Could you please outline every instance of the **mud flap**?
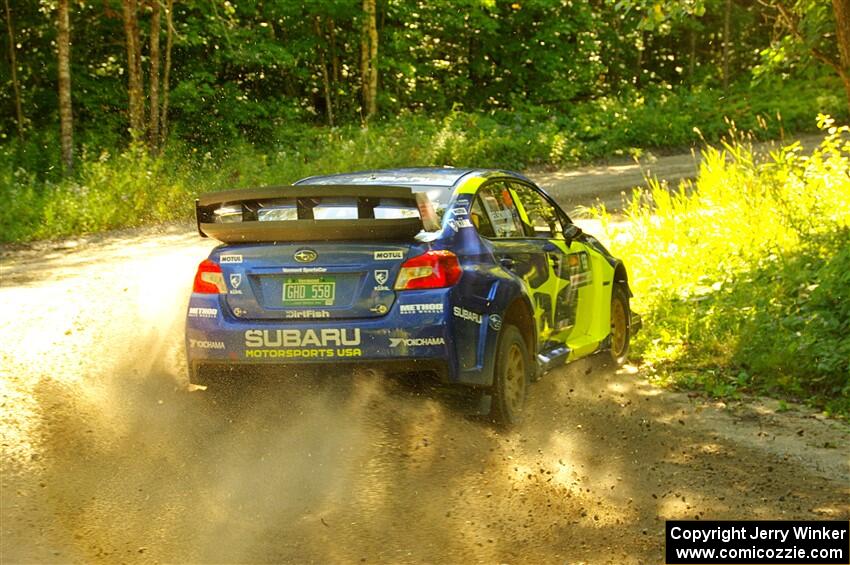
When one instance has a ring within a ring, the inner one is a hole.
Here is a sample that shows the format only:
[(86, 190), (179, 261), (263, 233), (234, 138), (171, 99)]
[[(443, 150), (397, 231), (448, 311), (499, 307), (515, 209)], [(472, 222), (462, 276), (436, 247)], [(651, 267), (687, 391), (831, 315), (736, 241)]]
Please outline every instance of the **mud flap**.
[(629, 329), (632, 336), (639, 331), (642, 327), (642, 319), (640, 315), (634, 312), (630, 312), (630, 322)]

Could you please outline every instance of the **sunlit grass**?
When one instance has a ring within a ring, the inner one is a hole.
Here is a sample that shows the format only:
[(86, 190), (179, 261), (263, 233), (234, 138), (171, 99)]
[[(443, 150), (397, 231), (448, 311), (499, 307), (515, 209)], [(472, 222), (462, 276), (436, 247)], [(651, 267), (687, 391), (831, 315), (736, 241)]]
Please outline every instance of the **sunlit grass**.
[(628, 266), (635, 295), (633, 308), (645, 315), (644, 329), (637, 337), (634, 348), (659, 379), (691, 387), (700, 387), (717, 396), (733, 395), (743, 389), (800, 398), (837, 412), (850, 412), (850, 141), (847, 127), (837, 127), (823, 115), (818, 119), (826, 137), (810, 157), (803, 154), (798, 144), (790, 145), (761, 160), (742, 142), (706, 149), (697, 180), (671, 191), (655, 182), (634, 197), (626, 211), (628, 222), (613, 223), (603, 208), (595, 210), (615, 255), (623, 258)]

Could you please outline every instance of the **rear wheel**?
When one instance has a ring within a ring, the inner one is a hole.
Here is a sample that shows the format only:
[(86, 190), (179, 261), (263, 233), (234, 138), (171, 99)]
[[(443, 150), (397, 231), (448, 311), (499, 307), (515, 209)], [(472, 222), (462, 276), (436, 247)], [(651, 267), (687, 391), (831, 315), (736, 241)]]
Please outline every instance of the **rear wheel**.
[(491, 418), (500, 425), (511, 426), (519, 423), (522, 418), (526, 396), (527, 386), (531, 370), (527, 346), (518, 328), (511, 325), (504, 325), (499, 337), (494, 378)]
[(624, 284), (619, 283), (614, 285), (612, 290), (611, 307), (611, 341), (610, 354), (615, 364), (622, 365), (626, 362), (628, 355), (630, 343), (630, 313), (628, 292)]

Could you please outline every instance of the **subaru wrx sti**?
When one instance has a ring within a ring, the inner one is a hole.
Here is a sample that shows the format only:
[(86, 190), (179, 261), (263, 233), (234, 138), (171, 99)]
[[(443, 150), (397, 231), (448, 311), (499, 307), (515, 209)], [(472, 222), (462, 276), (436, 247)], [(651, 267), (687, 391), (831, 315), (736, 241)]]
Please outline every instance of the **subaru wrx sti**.
[[(623, 363), (640, 319), (630, 311), (630, 291), (626, 267), (593, 237), (576, 226), (557, 204), (527, 177), (508, 171), (437, 168), (372, 171), (307, 178), (288, 186), (234, 190), (203, 195), (195, 202), (199, 234), (221, 242), (198, 267), (187, 314), (186, 343), (191, 382), (215, 387), (221, 375), (262, 367), (285, 371), (301, 366), (332, 365), (339, 368), (363, 364), (386, 373), (428, 378), (479, 399), (479, 405), (496, 420), (511, 425), (522, 417), (528, 383), (558, 365), (607, 349), (616, 363)], [(231, 377), (228, 386), (240, 386)]]

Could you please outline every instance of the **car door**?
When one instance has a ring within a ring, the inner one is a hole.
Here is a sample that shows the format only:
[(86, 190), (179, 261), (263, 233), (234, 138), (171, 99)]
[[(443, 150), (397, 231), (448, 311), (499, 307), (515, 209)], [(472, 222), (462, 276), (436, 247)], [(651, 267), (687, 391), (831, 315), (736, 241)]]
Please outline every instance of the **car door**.
[(525, 220), (516, 200), (516, 194), (509, 181), (497, 180), (488, 183), (479, 190), (473, 203), (470, 216), (480, 235), (491, 241), (496, 255), (502, 265), (524, 280), (534, 306), (540, 349), (544, 349), (555, 330), (555, 301), (558, 290), (557, 274), (553, 266), (559, 266), (558, 260), (550, 257), (552, 252), (547, 244), (548, 240), (533, 236), (532, 230)]
[(525, 229), (545, 254), (552, 278), (542, 291), (552, 295), (552, 330), (548, 336), (553, 346), (565, 344), (570, 345), (578, 335), (584, 332), (585, 312), (579, 307), (588, 297), (587, 292), (582, 290), (590, 284), (592, 280), (590, 257), (585, 245), (578, 241), (567, 240), (564, 233), (569, 221), (565, 214), (541, 192), (534, 186), (512, 181), (511, 188), (519, 205), (519, 213)]

